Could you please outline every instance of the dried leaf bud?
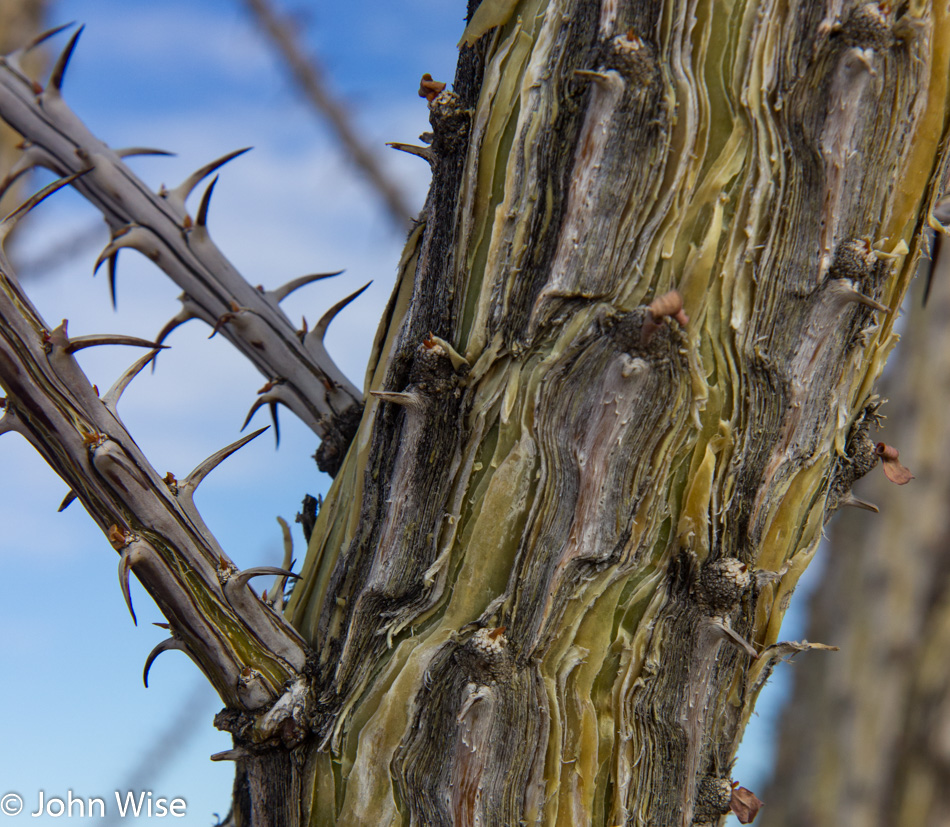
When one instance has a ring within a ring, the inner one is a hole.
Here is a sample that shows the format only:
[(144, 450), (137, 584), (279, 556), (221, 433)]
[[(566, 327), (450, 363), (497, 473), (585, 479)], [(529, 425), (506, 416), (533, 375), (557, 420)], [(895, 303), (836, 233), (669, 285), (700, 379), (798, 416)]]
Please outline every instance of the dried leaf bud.
[(106, 439), (106, 435), (98, 432), (87, 432), (83, 434), (83, 444), (85, 447), (95, 449), (102, 445)]
[(753, 821), (764, 803), (759, 799), (749, 790), (740, 786), (734, 786), (732, 793), (730, 804), (730, 808), (741, 824), (747, 824)]
[(116, 550), (120, 550), (129, 544), (132, 538), (131, 534), (118, 526), (117, 524), (112, 524), (108, 530), (107, 537), (110, 543)]
[(418, 93), (420, 97), (424, 97), (430, 104), (445, 88), (446, 84), (441, 82), (434, 81), (430, 73), (424, 73), (421, 79)]
[(683, 302), (681, 294), (676, 290), (672, 290), (665, 294), (656, 298), (648, 307), (656, 322), (667, 316), (674, 318), (681, 325), (685, 327), (688, 323), (689, 319), (683, 309)]
[(899, 462), (899, 453), (897, 449), (882, 442), (878, 442), (875, 448), (875, 453), (881, 458), (884, 472), (887, 478), (892, 482), (899, 485), (903, 485), (915, 478), (908, 468), (907, 468)]

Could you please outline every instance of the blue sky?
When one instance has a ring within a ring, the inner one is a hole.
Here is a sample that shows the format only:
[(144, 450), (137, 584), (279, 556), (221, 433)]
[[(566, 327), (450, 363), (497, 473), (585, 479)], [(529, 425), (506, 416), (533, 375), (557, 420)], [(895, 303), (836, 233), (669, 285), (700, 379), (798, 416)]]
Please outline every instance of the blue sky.
[[(316, 320), (328, 306), (372, 279), (374, 286), (336, 321), (327, 340), (332, 354), (358, 386), (381, 311), (390, 291), (403, 239), (312, 112), (294, 96), (291, 84), (237, 1), (70, 0), (55, 5), (51, 25), (74, 20), (87, 24), (64, 85), (65, 98), (98, 136), (113, 146), (148, 145), (175, 151), (176, 158), (137, 158), (130, 163), (149, 183), (175, 185), (196, 167), (233, 149), (250, 145), (256, 149), (224, 168), (208, 221), (216, 242), (252, 283), (274, 286), (303, 273), (346, 268), (344, 276), (301, 290), (285, 303), (290, 318)], [(147, 653), (166, 634), (150, 624), (163, 618), (133, 578), (138, 628), (132, 625), (116, 583), (117, 557), (79, 505), (55, 514), (66, 489), (25, 442), (9, 436), (0, 441), (0, 558), (6, 583), (0, 603), (0, 700), (7, 712), (0, 763), (0, 793), (19, 792), (31, 812), (40, 788), (49, 796), (104, 796), (135, 784), (188, 802), (186, 824), (210, 824), (228, 809), (233, 766), (208, 762), (208, 756), (231, 745), (210, 723), (220, 704), (186, 656), (171, 652), (154, 663), (146, 691), (140, 673)], [(282, 5), (299, 19), (303, 38), (316, 53), (368, 139), (419, 207), (429, 181), (425, 162), (385, 148), (385, 141), (413, 142), (428, 128), (426, 106), (415, 94), (423, 72), (451, 81), (464, 14), (463, 0), (407, 0), (401, 4), (367, 0), (357, 3)], [(183, 476), (203, 458), (233, 440), (262, 380), (219, 336), (209, 342), (206, 327), (192, 322), (174, 333), (154, 375), (137, 377), (119, 405), (124, 421), (156, 468)], [(277, 514), (292, 521), (304, 493), (321, 494), (329, 484), (313, 464), (314, 436), (284, 411), (278, 452), (267, 434), (233, 456), (204, 483), (197, 504), (220, 542), (241, 567), (279, 562), (281, 551)], [(71, 335), (111, 331), (153, 336), (178, 309), (175, 286), (145, 260), (128, 250), (119, 258), (118, 315), (111, 310), (106, 277), (90, 276), (99, 249), (94, 244), (25, 284), (48, 323), (69, 317)], [(25, 261), (77, 233), (106, 232), (95, 212), (75, 196), (64, 192), (38, 210), (19, 253)], [(82, 351), (81, 363), (92, 381), (105, 388), (137, 355), (115, 348)], [(748, 738), (735, 776), (755, 790), (768, 760), (768, 728)], [(172, 760), (161, 759), (162, 735), (175, 720), (189, 736), (178, 740)], [(781, 693), (771, 689), (762, 708), (770, 710)], [(298, 555), (305, 553), (302, 536), (295, 526)]]

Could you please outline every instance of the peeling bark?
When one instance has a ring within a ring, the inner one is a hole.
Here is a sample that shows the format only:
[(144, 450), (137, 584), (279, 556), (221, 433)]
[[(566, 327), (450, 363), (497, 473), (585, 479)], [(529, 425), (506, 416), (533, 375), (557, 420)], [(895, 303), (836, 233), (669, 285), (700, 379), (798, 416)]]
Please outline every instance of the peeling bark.
[[(718, 823), (736, 798), (722, 795), (742, 729), (774, 664), (804, 646), (774, 643), (791, 592), (817, 546), (826, 517), (847, 498), (862, 463), (874, 402), (873, 384), (894, 341), (893, 316), (917, 260), (939, 164), (935, 142), (922, 149), (923, 134), (941, 135), (947, 114), (943, 9), (750, 5), (731, 9), (693, 4), (521, 2), (503, 24), (463, 51), (456, 86), (432, 99), (434, 185), (418, 231), (412, 235), (366, 382), (376, 396), (318, 520), (290, 616), (318, 653), (318, 745), (335, 755), (313, 785), (337, 789), (333, 818), (345, 824)], [(464, 357), (438, 407), (423, 406), (415, 385), (430, 331)], [(656, 320), (646, 305), (673, 287), (683, 296), (686, 321)]]

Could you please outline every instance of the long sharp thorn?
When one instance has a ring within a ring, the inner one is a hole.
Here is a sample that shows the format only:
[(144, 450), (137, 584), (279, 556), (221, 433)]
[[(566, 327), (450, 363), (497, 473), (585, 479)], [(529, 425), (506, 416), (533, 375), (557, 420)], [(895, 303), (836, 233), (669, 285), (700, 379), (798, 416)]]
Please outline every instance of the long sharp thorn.
[(280, 432), (279, 431), (278, 408), (278, 403), (275, 401), (270, 401), (269, 408), (273, 423), (275, 434), (275, 448), (279, 447)]
[(229, 761), (237, 761), (247, 757), (248, 753), (244, 749), (237, 748), (216, 753), (210, 756), (209, 760), (214, 762)]
[(380, 399), (380, 400), (412, 409), (422, 409), (425, 405), (424, 399), (421, 394), (413, 392), (398, 392), (370, 391), (370, 395)]
[(709, 625), (716, 630), (721, 637), (741, 651), (745, 652), (751, 659), (758, 659), (759, 655), (751, 644), (719, 619), (712, 620), (711, 618)]
[[(185, 308), (184, 308), (164, 326), (156, 338), (156, 345), (162, 345), (164, 341), (171, 333), (175, 329), (189, 320), (199, 318)], [(157, 363), (157, 353), (151, 360), (152, 368), (152, 373), (154, 373)]]
[(875, 513), (879, 513), (879, 508), (874, 504), (860, 499), (851, 494), (841, 499), (839, 503), (843, 506), (855, 507)]
[(611, 80), (610, 75), (602, 72), (587, 70), (575, 70), (573, 73), (575, 77), (586, 78), (601, 86), (608, 84)]
[(330, 324), (337, 315), (350, 303), (362, 294), (373, 282), (369, 282), (358, 290), (331, 307), (321, 318), (309, 334), (307, 338), (312, 340), (315, 339), (323, 343), (325, 335)]
[(179, 485), (179, 492), (185, 491), (192, 494), (210, 471), (232, 454), (265, 431), (267, 427), (258, 430), (242, 438), (212, 455), (197, 466)]
[(161, 330), (156, 338), (156, 344), (162, 344), (167, 337), (179, 326), (189, 321), (198, 317), (187, 309), (183, 307), (181, 311), (168, 322)]
[(70, 184), (91, 170), (87, 169), (61, 178), (42, 188), (14, 210), (0, 222), (0, 243), (2, 243), (20, 219), (48, 197), (62, 188)]
[(224, 313), (216, 320), (212, 328), (212, 331), (208, 338), (209, 339), (213, 338), (225, 325), (233, 321), (241, 310), (233, 310)]
[(891, 314), (891, 308), (862, 293), (855, 289), (848, 291), (844, 294), (846, 299), (872, 308), (879, 311), (887, 314)]
[(73, 490), (68, 491), (57, 510), (57, 514), (63, 512), (77, 497), (76, 493)]
[(121, 556), (119, 568), (119, 578), (120, 584), (125, 601), (134, 623), (137, 627), (137, 619), (133, 608), (130, 590), (129, 576), (131, 568), (130, 556), (131, 552), (128, 548)]
[(244, 430), (250, 422), (257, 410), (269, 401), (264, 396), (258, 397), (252, 405), (241, 427), (240, 431)]
[(84, 26), (80, 26), (70, 39), (66, 46), (60, 54), (55, 64), (49, 80), (48, 89), (52, 88), (58, 91), (61, 89), (65, 73), (74, 50), (79, 38), (84, 30)]
[(431, 164), (435, 162), (435, 153), (430, 147), (413, 145), (396, 142), (388, 142), (387, 146), (414, 156), (419, 157)]
[(285, 570), (292, 570), (294, 564), (293, 553), (293, 540), (291, 530), (287, 522), (283, 518), (278, 516), (277, 520), (281, 528), (282, 536), (284, 547), (284, 555), (282, 567)]
[(278, 303), (282, 301), (289, 295), (301, 287), (316, 281), (340, 275), (345, 271), (340, 271), (306, 275), (292, 280), (281, 286), (272, 290), (267, 291), (267, 295), (273, 297)]
[(211, 181), (204, 193), (201, 200), (196, 220), (196, 226), (202, 227), (206, 225), (208, 211), (212, 194), (219, 177), (216, 175)]
[(64, 349), (68, 353), (73, 353), (84, 348), (103, 345), (121, 345), (141, 347), (146, 347), (154, 350), (167, 348), (166, 346), (147, 340), (136, 337), (123, 335), (102, 334), (78, 337), (71, 339)]
[[(293, 556), (293, 539), (289, 525), (282, 517), (278, 516), (277, 520), (281, 528), (284, 550), (284, 556), (282, 564), (282, 569), (291, 573), (295, 563)], [(278, 612), (282, 612), (285, 604), (284, 597), (286, 577), (278, 575), (275, 579), (271, 591), (271, 604)]]
[(114, 231), (110, 240), (98, 257), (95, 263), (93, 273), (97, 273), (99, 268), (119, 250), (126, 247), (135, 249), (148, 256), (152, 255), (156, 248), (154, 244), (152, 230), (137, 224), (127, 224)]
[(113, 255), (109, 257), (108, 264), (108, 270), (110, 293), (113, 309), (117, 311), (117, 297), (116, 293), (117, 275), (117, 269), (118, 249)]
[(183, 203), (193, 189), (207, 176), (231, 160), (249, 151), (252, 147), (247, 147), (229, 153), (199, 169), (185, 180), (182, 184), (167, 193), (168, 195), (179, 198)]
[(20, 49), (16, 50), (20, 53), (25, 54), (62, 31), (75, 25), (75, 21), (72, 21), (41, 33), (31, 41)]
[(173, 637), (164, 640), (154, 647), (147, 658), (143, 672), (143, 682), (146, 688), (148, 688), (148, 677), (149, 671), (154, 661), (161, 653), (171, 650), (179, 650), (187, 653), (187, 649), (181, 641)]
[(175, 156), (176, 153), (154, 148), (142, 147), (128, 147), (114, 150), (117, 155), (122, 158), (141, 156)]
[(119, 248), (119, 240), (131, 232), (134, 226), (133, 224), (127, 224), (119, 228), (112, 230), (110, 239), (106, 246), (99, 255), (94, 265), (93, 273), (94, 277), (104, 262), (110, 261), (110, 268), (112, 265), (110, 259), (116, 254)]
[(274, 575), (282, 577), (290, 577), (298, 580), (301, 576), (290, 571), (282, 568), (271, 566), (262, 566), (249, 568), (241, 571), (232, 577), (229, 581), (237, 584), (238, 587), (242, 587), (251, 579), (255, 577), (267, 575)]
[(21, 156), (13, 166), (9, 170), (6, 175), (0, 183), (0, 199), (4, 196), (10, 187), (25, 174), (34, 168), (36, 165), (25, 156)]
[(112, 257), (114, 254), (116, 249), (113, 242), (110, 241), (106, 248), (101, 252), (94, 264), (93, 276), (97, 275), (99, 270), (104, 263), (111, 262)]
[(116, 415), (116, 406), (121, 395), (130, 383), (133, 378), (148, 364), (154, 359), (160, 348), (154, 348), (151, 352), (140, 358), (121, 375), (102, 398), (102, 401), (113, 414)]

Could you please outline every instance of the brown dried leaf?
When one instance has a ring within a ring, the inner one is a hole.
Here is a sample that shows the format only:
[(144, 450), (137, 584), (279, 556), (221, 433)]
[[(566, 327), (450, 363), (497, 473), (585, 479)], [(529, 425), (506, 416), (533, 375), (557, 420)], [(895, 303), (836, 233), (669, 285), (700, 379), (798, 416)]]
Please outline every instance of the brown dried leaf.
[(893, 460), (883, 459), (882, 463), (884, 472), (887, 479), (896, 484), (903, 485), (915, 478), (911, 471), (895, 459)]
[(740, 823), (745, 824), (751, 823), (764, 803), (759, 799), (751, 791), (744, 787), (738, 786), (733, 789), (730, 804), (730, 808), (737, 818)]
[(420, 83), (419, 96), (425, 98), (431, 103), (445, 88), (446, 84), (442, 82), (438, 82), (433, 80), (431, 75), (427, 73), (422, 76)]
[(683, 309), (683, 300), (681, 294), (676, 290), (672, 290), (654, 299), (649, 306), (649, 309), (656, 320), (660, 319), (667, 316), (676, 317)]
[(121, 528), (116, 524), (112, 524), (107, 532), (107, 538), (110, 543), (116, 550), (120, 550), (129, 544), (131, 536), (127, 531)]
[(881, 458), (884, 472), (887, 478), (892, 482), (899, 485), (903, 485), (916, 477), (904, 466), (899, 461), (899, 453), (897, 449), (882, 442), (878, 442), (875, 448), (875, 453)]

